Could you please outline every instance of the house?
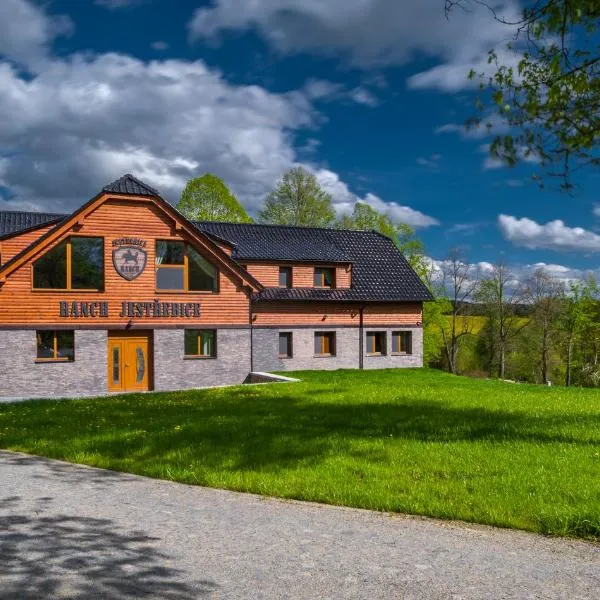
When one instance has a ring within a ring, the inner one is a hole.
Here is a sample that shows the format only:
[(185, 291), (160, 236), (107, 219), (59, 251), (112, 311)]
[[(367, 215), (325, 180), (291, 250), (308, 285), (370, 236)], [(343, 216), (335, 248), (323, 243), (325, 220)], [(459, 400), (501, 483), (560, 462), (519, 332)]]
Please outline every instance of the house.
[(130, 175), (124, 175), (70, 215), (0, 211), (0, 398), (77, 396), (127, 391), (170, 390), (241, 383), (254, 371), (313, 369), (414, 367), (422, 365), (422, 307), (431, 295), (391, 240), (375, 232), (211, 222), (194, 223), (186, 219), (154, 189)]

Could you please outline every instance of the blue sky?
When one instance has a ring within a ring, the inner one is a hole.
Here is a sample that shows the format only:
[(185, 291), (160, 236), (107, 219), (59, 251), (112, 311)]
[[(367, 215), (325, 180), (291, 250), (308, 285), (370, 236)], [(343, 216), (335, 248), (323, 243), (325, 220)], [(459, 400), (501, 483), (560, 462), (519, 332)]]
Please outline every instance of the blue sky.
[[(596, 268), (600, 243), (598, 177), (588, 172), (579, 177), (580, 190), (572, 197), (539, 188), (528, 180), (539, 166), (530, 163), (511, 170), (493, 163), (484, 150), (490, 139), (481, 132), (467, 134), (461, 126), (473, 112), (475, 93), (465, 77), (471, 66), (483, 67), (487, 51), (507, 37), (507, 32), (480, 9), (444, 18), (443, 0), (291, 0), (213, 0), (205, 3), (191, 0), (2, 0), (0, 7), (0, 209), (72, 210), (97, 192), (103, 184), (129, 171), (158, 188), (168, 200), (175, 201), (187, 179), (209, 171), (221, 176), (253, 214), (284, 170), (299, 163), (312, 170), (332, 195), (338, 212), (350, 211), (355, 201), (364, 201), (415, 227), (432, 257), (441, 260), (452, 246), (462, 246), (473, 263), (492, 263), (501, 258), (523, 274), (542, 262), (559, 277), (574, 277)], [(518, 11), (518, 2), (508, 0), (505, 11)]]

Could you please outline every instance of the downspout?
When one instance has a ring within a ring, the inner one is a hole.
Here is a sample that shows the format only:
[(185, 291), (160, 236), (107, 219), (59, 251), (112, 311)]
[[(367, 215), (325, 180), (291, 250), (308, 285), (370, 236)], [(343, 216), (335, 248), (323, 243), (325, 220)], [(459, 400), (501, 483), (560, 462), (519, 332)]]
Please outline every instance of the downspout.
[(361, 371), (364, 367), (364, 343), (363, 336), (364, 336), (363, 329), (364, 331), (363, 324), (363, 316), (364, 306), (360, 306), (359, 309), (359, 368)]
[(254, 372), (253, 355), (253, 333), (252, 310), (252, 292), (249, 288), (248, 292), (249, 302), (249, 318), (250, 340), (250, 372)]

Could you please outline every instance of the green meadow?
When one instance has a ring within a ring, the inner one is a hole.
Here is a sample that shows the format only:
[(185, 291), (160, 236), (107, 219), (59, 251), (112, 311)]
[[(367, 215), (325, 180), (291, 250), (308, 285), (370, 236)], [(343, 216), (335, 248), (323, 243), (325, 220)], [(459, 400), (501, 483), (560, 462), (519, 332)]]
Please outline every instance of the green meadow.
[(548, 534), (600, 539), (600, 393), (594, 390), (523, 385), (458, 377), (432, 370), (298, 372), (301, 383), (281, 383), (168, 393), (152, 393), (63, 401), (35, 401), (0, 405), (0, 447), (89, 465), (175, 481), (286, 498), (511, 527)]

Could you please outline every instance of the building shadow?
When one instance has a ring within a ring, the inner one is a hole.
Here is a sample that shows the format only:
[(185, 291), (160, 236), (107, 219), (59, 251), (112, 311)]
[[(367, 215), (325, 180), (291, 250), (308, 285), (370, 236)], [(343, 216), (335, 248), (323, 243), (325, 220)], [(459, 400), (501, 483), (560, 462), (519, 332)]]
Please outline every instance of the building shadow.
[(83, 600), (91, 599), (114, 600), (126, 598), (153, 598), (169, 600), (184, 600), (208, 597), (217, 587), (213, 582), (200, 580), (191, 581), (183, 571), (171, 565), (173, 558), (158, 550), (160, 539), (144, 534), (120, 530), (117, 523), (109, 519), (60, 515), (44, 516), (44, 505), (53, 499), (47, 497), (38, 499), (37, 509), (32, 511), (17, 495), (0, 499), (0, 600), (36, 600), (65, 598)]

